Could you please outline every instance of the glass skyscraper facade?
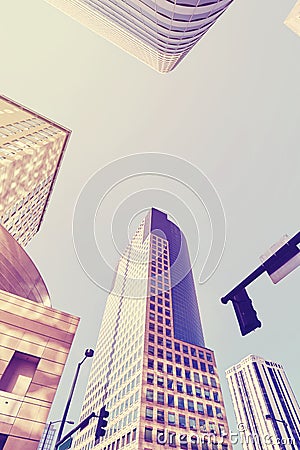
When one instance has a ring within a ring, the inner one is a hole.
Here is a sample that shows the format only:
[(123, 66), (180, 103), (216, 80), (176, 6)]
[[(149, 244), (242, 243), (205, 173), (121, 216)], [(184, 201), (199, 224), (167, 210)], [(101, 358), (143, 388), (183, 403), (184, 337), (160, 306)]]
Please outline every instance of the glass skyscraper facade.
[(107, 39), (145, 63), (160, 72), (169, 72), (179, 63), (215, 22), (226, 9), (233, 0), (178, 0), (174, 2), (167, 0), (154, 1), (130, 0), (125, 1), (119, 0), (45, 0), (93, 31)]
[(117, 450), (121, 448), (144, 450), (174, 447), (186, 449), (231, 450), (231, 445), (228, 439), (229, 432), (214, 354), (212, 350), (205, 348), (195, 289), (186, 241), (181, 230), (160, 211), (152, 209), (143, 221), (119, 261), (112, 290), (108, 297), (81, 415), (81, 421), (93, 411), (97, 413), (105, 403), (110, 414), (107, 435), (99, 442), (95, 442), (96, 421), (90, 421), (89, 425), (76, 436), (74, 448), (80, 450), (95, 448), (103, 450)]
[(236, 415), (237, 423), (242, 425), (241, 441), (245, 450), (298, 450), (300, 446), (300, 409), (282, 365), (275, 362), (269, 361), (257, 356), (251, 355), (227, 370), (226, 374)]
[(49, 201), (70, 134), (69, 130), (17, 103), (1, 95), (0, 96), (0, 222), (19, 243), (24, 247), (39, 230)]

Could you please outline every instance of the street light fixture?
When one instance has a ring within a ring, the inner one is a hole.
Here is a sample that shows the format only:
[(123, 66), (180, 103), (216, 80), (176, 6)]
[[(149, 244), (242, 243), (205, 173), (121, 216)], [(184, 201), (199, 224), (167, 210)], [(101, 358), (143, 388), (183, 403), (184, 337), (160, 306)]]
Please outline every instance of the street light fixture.
[[(61, 422), (61, 420), (58, 420), (54, 421), (50, 421), (49, 423), (44, 437), (42, 446), (40, 450), (44, 450), (44, 449), (46, 442), (51, 426), (52, 425), (56, 424)], [(67, 424), (73, 425), (76, 422), (72, 421), (66, 421)]]
[(58, 433), (55, 446), (55, 450), (57, 447), (57, 445), (61, 439), (66, 421), (67, 421), (67, 417), (70, 406), (74, 392), (78, 377), (81, 366), (85, 361), (88, 357), (89, 358), (93, 357), (94, 353), (95, 352), (91, 349), (86, 349), (85, 351), (85, 355), (82, 361), (78, 363), (77, 367), (73, 381), (68, 398), (61, 423)]

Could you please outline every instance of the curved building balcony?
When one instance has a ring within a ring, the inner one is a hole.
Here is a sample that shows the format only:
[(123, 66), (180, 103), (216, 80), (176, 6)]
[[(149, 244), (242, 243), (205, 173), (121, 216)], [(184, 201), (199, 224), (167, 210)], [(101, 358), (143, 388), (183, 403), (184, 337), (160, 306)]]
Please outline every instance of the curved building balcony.
[(2, 290), (43, 305), (47, 306), (51, 306), (51, 303), (48, 291), (44, 281), (41, 275), (32, 260), (26, 252), (4, 227), (0, 225), (0, 290)]

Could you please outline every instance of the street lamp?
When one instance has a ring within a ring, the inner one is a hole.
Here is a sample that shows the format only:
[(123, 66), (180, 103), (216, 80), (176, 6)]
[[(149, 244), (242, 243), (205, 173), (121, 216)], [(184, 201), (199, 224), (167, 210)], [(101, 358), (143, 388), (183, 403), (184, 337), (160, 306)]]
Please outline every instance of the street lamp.
[(266, 414), (268, 415), (265, 415), (265, 417), (267, 420), (271, 420), (276, 422), (280, 422), (284, 424), (285, 425), (287, 425), (285, 421), (283, 420), (277, 419), (271, 415), (270, 414)]
[[(44, 450), (44, 449), (46, 442), (51, 426), (52, 425), (58, 423), (62, 422), (60, 421), (62, 420), (57, 420), (55, 421), (50, 421), (49, 423), (44, 437), (42, 446), (40, 450)], [(76, 422), (72, 421), (66, 421), (66, 423), (74, 425), (73, 424)]]
[(59, 430), (57, 436), (55, 448), (57, 448), (57, 444), (61, 439), (68, 413), (72, 399), (77, 381), (79, 373), (81, 366), (87, 358), (89, 358), (93, 357), (94, 353), (95, 352), (91, 349), (86, 349), (85, 351), (85, 355), (82, 361), (78, 363), (77, 367), (73, 381), (68, 398)]

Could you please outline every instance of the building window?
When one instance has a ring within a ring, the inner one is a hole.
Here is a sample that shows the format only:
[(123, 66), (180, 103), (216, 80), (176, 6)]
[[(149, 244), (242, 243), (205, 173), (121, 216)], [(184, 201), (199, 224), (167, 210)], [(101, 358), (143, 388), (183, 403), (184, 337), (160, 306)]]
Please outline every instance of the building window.
[(208, 389), (204, 389), (204, 393), (205, 399), (209, 400), (210, 398), (210, 391)]
[(201, 350), (198, 351), (199, 358), (204, 359), (204, 352)]
[(194, 369), (198, 369), (198, 361), (193, 359), (192, 360), (192, 366)]
[(219, 393), (217, 392), (213, 392), (213, 397), (215, 402), (219, 402), (220, 401), (219, 397)]
[(210, 353), (206, 353), (206, 355), (207, 361), (212, 362), (213, 360), (212, 359), (212, 355)]
[(162, 423), (164, 423), (164, 411), (162, 410), (157, 410), (157, 422)]
[(194, 402), (192, 400), (188, 400), (188, 411), (190, 412), (194, 412)]
[(200, 382), (200, 377), (198, 373), (194, 372), (194, 381), (196, 382)]
[(157, 430), (157, 444), (161, 445), (165, 445), (166, 443), (165, 431), (163, 430)]
[(221, 437), (226, 436), (227, 432), (226, 434), (225, 426), (222, 424), (220, 424), (218, 425), (219, 429), (219, 433)]
[(172, 361), (172, 353), (168, 351), (166, 353), (166, 358), (168, 361)]
[(177, 391), (181, 393), (183, 392), (183, 383), (181, 382), (177, 382)]
[(157, 392), (157, 403), (162, 404), (164, 404), (164, 393), (162, 392)]
[(163, 363), (161, 362), (157, 362), (157, 370), (161, 372), (163, 372)]
[(163, 337), (158, 336), (157, 339), (157, 343), (158, 345), (163, 346), (164, 344), (164, 342)]
[(190, 370), (185, 370), (185, 377), (187, 380), (191, 380), (191, 374)]
[(214, 371), (214, 367), (212, 365), (208, 364), (208, 369), (210, 374), (214, 374), (215, 372)]
[(173, 389), (173, 380), (172, 379), (168, 379), (167, 381), (167, 385), (168, 389)]
[(159, 314), (163, 314), (163, 308), (159, 306), (157, 309)]
[(162, 326), (158, 326), (157, 331), (158, 333), (163, 334), (163, 327)]
[(3, 450), (7, 440), (8, 436), (8, 435), (0, 433), (0, 450)]
[(154, 356), (154, 347), (149, 345), (148, 348), (148, 354)]
[(200, 398), (202, 397), (201, 388), (197, 387), (195, 387), (196, 396)]
[(150, 369), (154, 369), (154, 360), (152, 359), (148, 359), (148, 368)]
[(160, 387), (164, 387), (164, 378), (162, 377), (157, 377), (157, 386)]
[(208, 378), (208, 377), (204, 375), (202, 376), (203, 384), (208, 385), (209, 385)]
[(168, 405), (169, 407), (173, 407), (175, 406), (174, 401), (174, 395), (168, 394)]
[(151, 322), (149, 324), (149, 330), (151, 331), (155, 331), (155, 324)]
[(171, 337), (172, 336), (171, 329), (167, 328), (166, 329), (166, 336)]
[(154, 340), (155, 336), (152, 334), (149, 334), (149, 342), (153, 342), (154, 344)]
[(184, 365), (188, 367), (190, 366), (190, 362), (188, 357), (184, 357)]
[(191, 450), (199, 450), (197, 436), (192, 436), (191, 439)]
[(35, 374), (40, 358), (35, 357), (21, 352), (15, 351), (2, 376), (0, 382), (0, 390), (17, 395), (21, 396), (25, 396)]
[(204, 408), (203, 403), (201, 403), (197, 402), (197, 410), (199, 414), (203, 415), (204, 413)]
[(223, 416), (222, 411), (220, 407), (216, 407), (216, 417), (219, 419), (223, 419)]
[(180, 449), (188, 449), (187, 436), (188, 435), (180, 435)]
[(184, 353), (188, 353), (188, 346), (184, 345), (183, 346), (183, 351)]
[(158, 323), (163, 324), (163, 316), (158, 316), (157, 321), (158, 319)]
[(212, 388), (213, 387), (217, 387), (216, 379), (211, 377), (210, 379), (211, 383)]
[(185, 409), (184, 398), (178, 397), (178, 408), (182, 410), (183, 410)]
[(207, 405), (207, 414), (209, 417), (213, 417), (213, 407), (211, 405)]
[(186, 428), (186, 419), (184, 415), (179, 414), (179, 426), (182, 428)]
[(175, 354), (175, 362), (179, 364), (181, 364), (181, 356), (179, 354)]
[(144, 439), (147, 442), (152, 442), (152, 428), (146, 427), (145, 426)]
[(166, 319), (165, 322), (166, 326), (171, 326), (171, 320), (170, 319)]
[(160, 358), (164, 358), (164, 354), (163, 349), (158, 348), (157, 351), (157, 357)]
[(188, 385), (187, 383), (186, 388), (186, 390), (187, 394), (192, 395), (193, 395), (192, 385)]
[(172, 432), (169, 432), (168, 435), (168, 443), (170, 447), (176, 447), (176, 433)]
[(163, 363), (161, 362), (157, 362), (157, 370), (161, 372), (163, 372)]
[(172, 375), (173, 373), (173, 366), (171, 365), (167, 365), (167, 373)]
[(176, 342), (175, 341), (174, 347), (176, 351), (180, 351), (180, 344)]
[(150, 303), (150, 310), (155, 311), (155, 304), (154, 303)]
[(149, 384), (153, 384), (154, 379), (154, 375), (149, 373), (147, 373), (147, 383)]
[(201, 432), (206, 432), (206, 423), (204, 419), (199, 419), (199, 427)]
[(167, 339), (166, 342), (166, 347), (170, 349), (172, 349), (172, 341), (171, 341)]
[(152, 403), (153, 399), (153, 390), (149, 389), (147, 389), (146, 392), (146, 399), (147, 401), (151, 401)]
[(182, 377), (182, 369), (178, 367), (176, 367), (176, 377)]
[(190, 429), (195, 430), (196, 428), (196, 420), (195, 418), (191, 418), (190, 416), (189, 421), (189, 425)]
[(146, 407), (146, 419), (151, 420), (153, 420), (153, 408), (149, 407)]
[(168, 412), (168, 424), (171, 425), (175, 425), (175, 413)]
[(206, 364), (202, 362), (200, 362), (201, 371), (206, 372)]

